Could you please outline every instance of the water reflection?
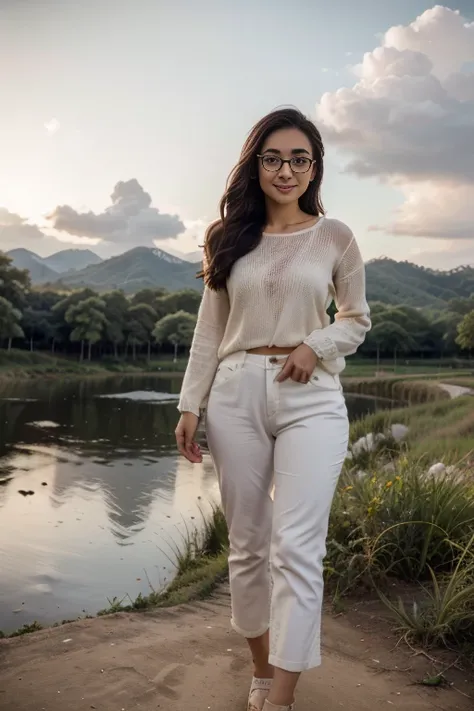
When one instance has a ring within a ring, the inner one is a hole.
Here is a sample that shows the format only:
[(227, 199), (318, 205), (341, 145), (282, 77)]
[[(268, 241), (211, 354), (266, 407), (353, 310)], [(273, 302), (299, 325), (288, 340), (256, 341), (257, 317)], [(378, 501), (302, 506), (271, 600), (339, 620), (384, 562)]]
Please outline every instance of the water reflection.
[[(159, 587), (172, 575), (171, 546), (184, 532), (186, 525), (200, 516), (199, 510), (218, 497), (211, 462), (207, 459), (201, 467), (194, 467), (176, 457), (173, 432), (176, 421), (176, 403), (104, 398), (99, 395), (152, 389), (170, 393), (179, 390), (179, 383), (162, 379), (120, 378), (75, 382), (28, 384), (0, 390), (0, 513), (3, 530), (10, 532), (0, 540), (0, 566), (2, 573), (0, 596), (0, 628), (13, 629), (36, 618), (48, 622), (81, 614), (84, 609), (92, 613), (106, 604), (106, 598), (129, 593), (132, 597), (149, 591), (147, 575), (154, 587)], [(22, 496), (18, 491), (34, 491), (33, 495)]]
[[(0, 518), (3, 534), (0, 538), (0, 567), (2, 574), (0, 593), (0, 629), (11, 630), (37, 619), (46, 623), (95, 612), (106, 604), (107, 598), (149, 592), (149, 582), (157, 589), (173, 575), (172, 548), (194, 519), (198, 524), (201, 509), (218, 499), (216, 480), (210, 460), (206, 455), (202, 465), (194, 467), (182, 459), (177, 459), (173, 432), (177, 416), (175, 398), (180, 386), (179, 381), (148, 377), (115, 376), (81, 381), (58, 381), (28, 382), (0, 388)], [(360, 414), (378, 407), (373, 400), (348, 398), (349, 409)], [(151, 391), (166, 394), (165, 399), (152, 395)], [(103, 397), (120, 394), (128, 397)]]

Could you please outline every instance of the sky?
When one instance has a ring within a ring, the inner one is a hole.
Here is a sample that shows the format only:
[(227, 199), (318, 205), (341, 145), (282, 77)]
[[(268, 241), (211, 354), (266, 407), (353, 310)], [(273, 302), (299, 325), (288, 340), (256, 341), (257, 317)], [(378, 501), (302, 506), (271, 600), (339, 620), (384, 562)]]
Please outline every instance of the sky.
[(474, 260), (474, 0), (456, 0), (440, 6), (424, 0), (238, 0), (0, 0), (0, 249), (24, 247), (44, 256), (66, 247), (88, 247), (105, 258), (139, 245), (189, 252), (199, 248), (206, 225), (216, 217), (225, 182), (250, 128), (262, 115), (282, 105), (295, 105), (312, 118), (321, 130), (326, 149), (323, 201), (329, 216), (345, 221), (354, 231), (366, 260), (384, 256), (446, 270)]

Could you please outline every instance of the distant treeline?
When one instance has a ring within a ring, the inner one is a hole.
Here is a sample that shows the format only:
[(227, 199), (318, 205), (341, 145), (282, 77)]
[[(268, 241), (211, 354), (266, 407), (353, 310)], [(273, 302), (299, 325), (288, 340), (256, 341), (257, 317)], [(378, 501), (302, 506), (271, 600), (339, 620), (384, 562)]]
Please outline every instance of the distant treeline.
[[(176, 357), (179, 348), (188, 348), (191, 342), (201, 297), (200, 291), (190, 290), (169, 292), (161, 288), (146, 288), (129, 297), (119, 290), (100, 294), (89, 288), (72, 292), (63, 292), (49, 288), (32, 288), (27, 272), (14, 268), (9, 257), (0, 253), (0, 340), (5, 347), (27, 348), (31, 350), (46, 350), (68, 354), (79, 353), (81, 358), (110, 356), (135, 358), (141, 354), (151, 355), (158, 348), (162, 351), (173, 350)], [(373, 327), (359, 353), (371, 357), (414, 357), (435, 358), (458, 357), (474, 349), (474, 294), (469, 298), (454, 298), (442, 309), (422, 309), (404, 305), (395, 306), (377, 302), (371, 303)], [(335, 310), (334, 303), (328, 313), (334, 318)]]

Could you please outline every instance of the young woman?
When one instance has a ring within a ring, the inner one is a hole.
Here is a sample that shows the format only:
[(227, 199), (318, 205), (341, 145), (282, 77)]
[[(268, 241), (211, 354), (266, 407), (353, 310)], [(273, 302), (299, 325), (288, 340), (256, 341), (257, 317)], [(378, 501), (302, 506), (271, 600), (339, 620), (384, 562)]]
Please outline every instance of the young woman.
[[(340, 221), (324, 217), (320, 196), (324, 149), (316, 126), (295, 109), (283, 109), (268, 114), (251, 130), (221, 202), (221, 219), (209, 227), (205, 240), (204, 291), (179, 405), (181, 417), (175, 433), (179, 450), (190, 462), (199, 463), (203, 458), (194, 438), (202, 409), (207, 405), (206, 424), (209, 449), (217, 471), (230, 540), (229, 561), (233, 628), (247, 639), (254, 662), (254, 672), (247, 711), (291, 711), (294, 707), (294, 691), (301, 671), (320, 665), (320, 629), (323, 592), (323, 563), (330, 508), (348, 445), (348, 417), (339, 377), (347, 356), (356, 352), (371, 324), (366, 300), (364, 265), (352, 231)], [(332, 324), (326, 312), (334, 299), (339, 312)]]

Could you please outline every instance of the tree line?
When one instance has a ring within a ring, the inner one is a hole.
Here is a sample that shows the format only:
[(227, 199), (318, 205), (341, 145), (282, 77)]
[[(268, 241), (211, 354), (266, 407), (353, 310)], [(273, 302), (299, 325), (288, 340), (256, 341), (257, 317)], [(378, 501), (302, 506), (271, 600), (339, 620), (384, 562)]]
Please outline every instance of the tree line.
[[(173, 350), (176, 360), (179, 348), (190, 348), (201, 297), (198, 291), (188, 289), (176, 292), (169, 292), (162, 288), (144, 289), (129, 297), (118, 289), (101, 295), (89, 288), (64, 293), (50, 288), (32, 288), (27, 272), (13, 267), (10, 258), (0, 252), (0, 340), (9, 350), (13, 345), (32, 350), (38, 349), (64, 353), (79, 352), (79, 357), (91, 359), (92, 355), (137, 358), (138, 354), (146, 353), (149, 359), (155, 346)], [(434, 358), (454, 357), (474, 348), (474, 294), (469, 299), (457, 298), (449, 302), (444, 310), (436, 311), (401, 305), (396, 307), (377, 302), (371, 304), (373, 327), (360, 350), (360, 354), (376, 358), (407, 356)], [(335, 310), (333, 304), (329, 312), (334, 319)]]

